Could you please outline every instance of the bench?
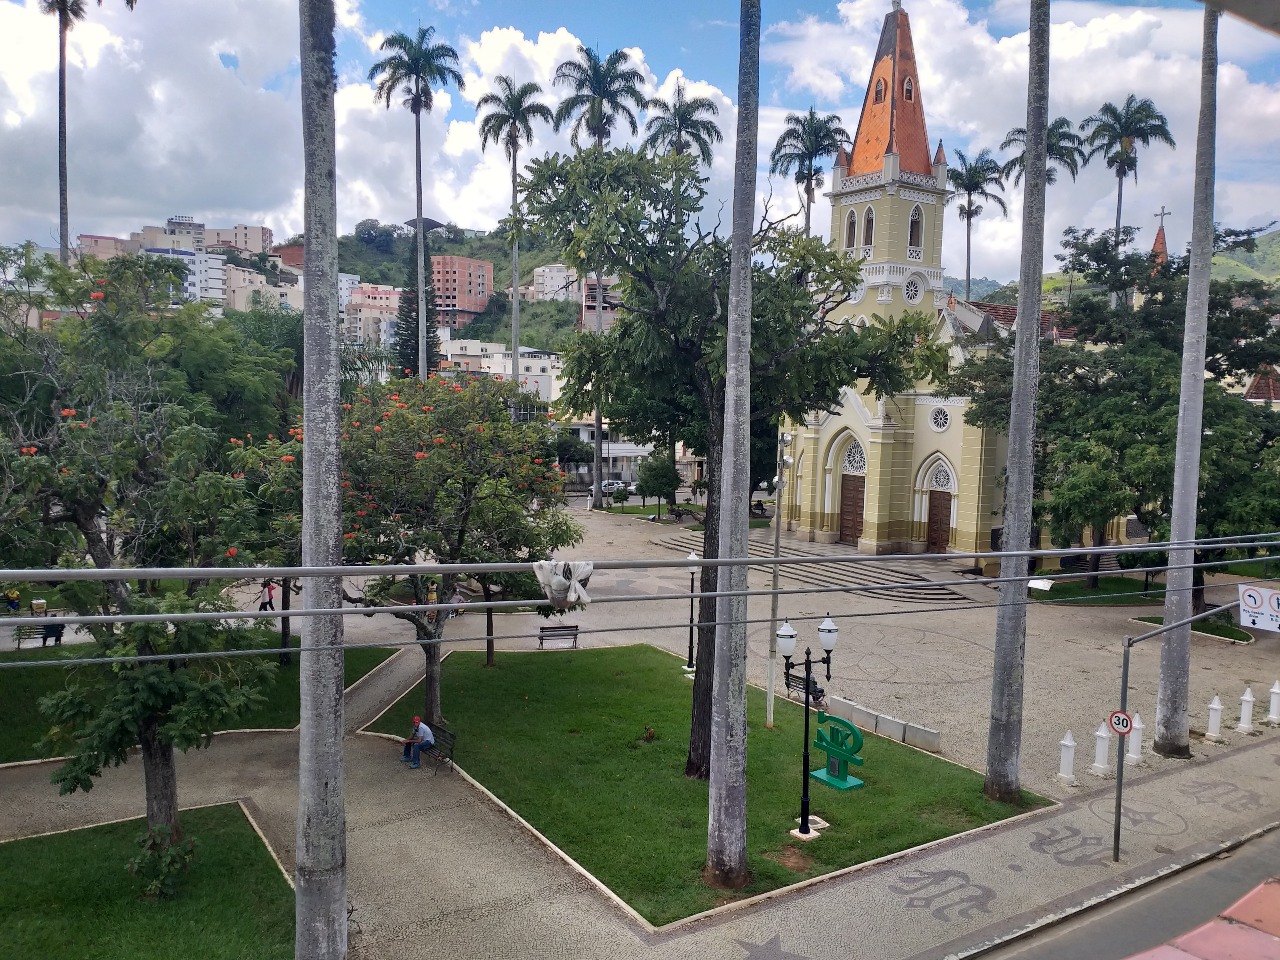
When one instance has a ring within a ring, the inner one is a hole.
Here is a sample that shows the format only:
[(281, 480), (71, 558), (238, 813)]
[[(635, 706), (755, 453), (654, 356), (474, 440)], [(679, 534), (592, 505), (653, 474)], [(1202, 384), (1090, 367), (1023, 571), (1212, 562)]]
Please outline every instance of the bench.
[(41, 638), (43, 634), (43, 627), (27, 624), (21, 624), (13, 627), (13, 636), (17, 650), (21, 650), (24, 641), (29, 641), (34, 644), (34, 641)]
[(433, 745), (420, 752), (436, 763), (435, 771), (438, 775), (439, 767), (446, 763), (453, 765), (453, 756), (456, 744), (456, 734), (446, 730), (429, 725), (435, 739)]
[(547, 625), (539, 628), (538, 643), (539, 649), (545, 649), (544, 644), (546, 640), (570, 640), (572, 648), (576, 649), (579, 630), (578, 625), (561, 624), (559, 625)]
[[(795, 693), (798, 699), (803, 700), (805, 685), (805, 675), (801, 673), (794, 674), (788, 673), (784, 675), (785, 683), (788, 695)], [(816, 678), (810, 677), (810, 686), (809, 695), (811, 704), (820, 707), (824, 706), (825, 696), (825, 690), (819, 686)]]

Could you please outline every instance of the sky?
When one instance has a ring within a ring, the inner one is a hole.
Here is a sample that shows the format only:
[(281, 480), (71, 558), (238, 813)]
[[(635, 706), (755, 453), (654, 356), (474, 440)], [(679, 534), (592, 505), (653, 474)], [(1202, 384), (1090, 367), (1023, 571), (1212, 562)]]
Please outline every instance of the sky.
[[(297, 3), (287, 0), (142, 0), (130, 13), (122, 0), (106, 0), (70, 32), (68, 55), (70, 216), (72, 232), (119, 235), (182, 213), (214, 226), (266, 223), (281, 240), (303, 226)], [(542, 84), (551, 105), (563, 94), (551, 82), (557, 64), (574, 56), (580, 42), (603, 52), (625, 48), (646, 78), (645, 95), (671, 98), (678, 81), (719, 104), (724, 139), (709, 171), (709, 217), (727, 209), (732, 193), (739, 5), (729, 0), (531, 3), (525, 0), (339, 0), (337, 127), (340, 229), (367, 218), (400, 223), (414, 216), (413, 123), (407, 110), (375, 103), (367, 73), (386, 34), (430, 26), (458, 51), (466, 89), (444, 88), (424, 122), (425, 214), (466, 227), (491, 228), (508, 211), (510, 167), (498, 148), (481, 149), (474, 106), (501, 74)], [(1154, 146), (1140, 153), (1138, 180), (1125, 183), (1125, 222), (1140, 229), (1139, 243), (1150, 243), (1162, 205), (1171, 250), (1183, 250), (1189, 238), (1203, 8), (1190, 0), (1053, 0), (1050, 115), (1078, 121), (1130, 93), (1151, 98), (1167, 118), (1178, 148)], [(903, 0), (912, 25), (930, 137), (943, 140), (949, 157), (997, 148), (1009, 129), (1026, 124), (1027, 6), (1025, 0)], [(854, 133), (874, 50), (890, 0), (772, 0), (764, 5), (757, 207), (785, 213), (800, 204), (791, 179), (767, 176), (768, 154), (790, 112), (836, 112)], [(57, 244), (57, 29), (35, 0), (0, 0), (0, 243)], [(1280, 38), (1227, 18), (1220, 33), (1217, 219), (1230, 227), (1262, 226), (1280, 217)], [(1105, 228), (1114, 221), (1115, 179), (1100, 162), (1048, 189), (1046, 264), (1050, 269), (1066, 226)], [(1007, 218), (989, 203), (973, 229), (973, 275), (1008, 281), (1018, 274), (1022, 189), (1009, 185)], [(965, 234), (952, 203), (945, 224), (944, 265), (949, 275), (964, 276)], [(542, 126), (530, 155), (569, 150), (568, 134)], [(814, 228), (829, 231), (829, 202), (818, 199)]]

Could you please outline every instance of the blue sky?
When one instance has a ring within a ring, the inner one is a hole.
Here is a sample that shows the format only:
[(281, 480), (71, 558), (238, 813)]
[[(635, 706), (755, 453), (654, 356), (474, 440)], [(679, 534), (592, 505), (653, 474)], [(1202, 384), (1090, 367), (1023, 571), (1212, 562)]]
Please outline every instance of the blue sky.
[[(127, 11), (119, 0), (108, 0), (71, 32), (69, 51), (72, 232), (123, 234), (181, 212), (215, 225), (263, 222), (284, 237), (302, 224), (296, 0), (166, 0)], [(498, 151), (480, 149), (474, 106), (500, 73), (540, 82), (554, 103), (553, 69), (582, 42), (602, 50), (632, 49), (650, 95), (671, 96), (677, 81), (720, 104), (725, 141), (708, 172), (711, 210), (730, 199), (737, 73), (737, 2), (646, 0), (640, 3), (508, 0), (338, 0), (340, 89), (337, 102), (340, 223), (345, 230), (364, 217), (401, 222), (413, 214), (412, 122), (402, 110), (375, 105), (366, 75), (385, 34), (428, 24), (459, 51), (468, 89), (443, 91), (424, 125), (427, 214), (468, 226), (491, 227), (504, 215), (509, 195), (508, 167)], [(1175, 212), (1167, 226), (1173, 250), (1186, 244), (1197, 103), (1201, 6), (1192, 0), (1053, 0), (1051, 111), (1076, 121), (1131, 92), (1153, 99), (1168, 116), (1179, 149), (1153, 148), (1141, 157), (1139, 181), (1126, 183), (1126, 220), (1150, 237), (1161, 204)], [(1008, 130), (1025, 122), (1026, 0), (903, 0), (912, 22), (929, 133), (953, 152), (997, 148)], [(771, 1), (765, 5), (760, 126), (760, 202), (785, 211), (799, 205), (792, 183), (767, 177), (767, 153), (789, 113), (815, 105), (855, 127), (874, 45), (891, 0)], [(47, 244), (56, 237), (56, 31), (35, 0), (0, 0), (0, 191), (0, 244), (28, 239)], [(1221, 40), (1218, 218), (1232, 225), (1253, 226), (1280, 216), (1280, 183), (1273, 159), (1280, 154), (1280, 39), (1227, 20)], [(1064, 226), (1104, 226), (1114, 218), (1115, 184), (1105, 169), (1091, 168), (1049, 192), (1047, 263)], [(990, 212), (974, 223), (973, 273), (1006, 280), (1017, 273), (1022, 191), (1009, 188), (1009, 217)], [(963, 230), (952, 209), (945, 226), (944, 261), (950, 274), (963, 273)], [(567, 137), (542, 128), (533, 152), (568, 149)], [(817, 231), (828, 231), (829, 206), (820, 199), (813, 216)]]

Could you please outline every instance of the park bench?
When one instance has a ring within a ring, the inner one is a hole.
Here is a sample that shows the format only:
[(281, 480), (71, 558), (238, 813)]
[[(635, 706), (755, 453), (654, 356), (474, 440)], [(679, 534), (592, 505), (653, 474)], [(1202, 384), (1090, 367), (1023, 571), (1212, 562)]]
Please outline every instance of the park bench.
[(545, 641), (550, 640), (554, 641), (567, 640), (571, 642), (571, 647), (576, 649), (579, 630), (578, 625), (561, 624), (557, 625), (546, 625), (539, 628), (538, 645), (539, 649), (545, 649), (544, 645)]
[(439, 767), (446, 763), (453, 765), (453, 756), (456, 743), (456, 734), (446, 730), (429, 725), (435, 739), (433, 745), (420, 752), (432, 760), (436, 764), (435, 771), (438, 775)]
[(23, 641), (30, 641), (33, 645), (36, 639), (41, 639), (43, 632), (43, 627), (29, 624), (21, 624), (13, 626), (13, 636), (16, 648), (21, 651)]
[[(801, 673), (792, 674), (788, 673), (785, 676), (785, 686), (789, 696), (794, 693), (798, 700), (803, 700), (805, 684), (805, 674)], [(810, 686), (809, 695), (811, 704), (820, 707), (824, 706), (825, 696), (825, 690), (818, 685), (816, 678), (810, 677)]]

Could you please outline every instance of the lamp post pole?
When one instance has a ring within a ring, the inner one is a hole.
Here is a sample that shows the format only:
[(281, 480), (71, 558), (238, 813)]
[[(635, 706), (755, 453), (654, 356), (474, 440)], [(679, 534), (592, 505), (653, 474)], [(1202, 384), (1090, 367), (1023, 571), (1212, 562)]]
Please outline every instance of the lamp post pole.
[(805, 654), (804, 739), (802, 774), (802, 791), (799, 829), (802, 834), (810, 833), (809, 819), (810, 811), (809, 775), (810, 754), (809, 749), (810, 727), (810, 694), (812, 683), (812, 661), (810, 648), (806, 647)]
[(700, 558), (692, 551), (688, 558), (691, 564), (688, 569), (690, 576), (690, 605), (688, 635), (688, 646), (687, 661), (684, 667), (685, 671), (693, 671), (695, 667), (694, 660), (695, 618), (695, 579), (701, 567), (695, 564)]
[[(770, 644), (767, 668), (766, 707), (766, 728), (772, 729), (774, 722), (774, 707), (775, 665), (777, 654), (776, 639), (779, 599), (779, 566), (775, 561), (772, 571), (771, 616), (769, 636)], [(792, 459), (785, 454), (785, 449), (792, 443), (792, 433), (783, 432), (779, 435), (778, 458), (778, 472), (775, 478), (774, 549), (775, 560), (779, 556), (780, 542), (782, 492), (786, 484), (785, 470), (793, 463)]]
[[(814, 689), (813, 670), (814, 662), (810, 648), (806, 646), (804, 662), (804, 729), (802, 771), (802, 787), (799, 834), (806, 837), (811, 832), (810, 819), (809, 767), (810, 763), (810, 718), (811, 694)], [(838, 629), (828, 615), (818, 628), (820, 642), (825, 654), (818, 662), (825, 665), (827, 680), (830, 681), (832, 656), (838, 637)], [(783, 657), (786, 675), (790, 676), (792, 669), (799, 665), (792, 663), (791, 657), (795, 649), (797, 633), (785, 619), (776, 632), (777, 648)]]

